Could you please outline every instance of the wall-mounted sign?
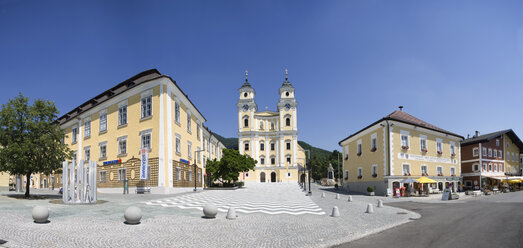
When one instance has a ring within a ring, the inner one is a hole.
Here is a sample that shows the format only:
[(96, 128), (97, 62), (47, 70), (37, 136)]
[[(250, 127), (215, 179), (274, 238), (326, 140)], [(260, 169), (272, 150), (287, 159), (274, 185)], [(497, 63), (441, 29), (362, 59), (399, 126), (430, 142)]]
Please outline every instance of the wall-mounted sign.
[(148, 154), (147, 149), (141, 149), (141, 161), (140, 176), (140, 180), (146, 180), (147, 178), (147, 174), (148, 158)]
[(419, 161), (430, 162), (442, 163), (453, 164), (457, 164), (457, 160), (455, 159), (444, 158), (438, 157), (426, 156), (414, 154), (402, 153), (398, 153), (398, 159), (402, 159)]
[(107, 161), (103, 162), (103, 165), (107, 165), (121, 163), (121, 158), (120, 158), (117, 160)]
[(191, 163), (189, 161), (184, 159), (180, 159), (180, 163), (181, 162), (189, 164)]

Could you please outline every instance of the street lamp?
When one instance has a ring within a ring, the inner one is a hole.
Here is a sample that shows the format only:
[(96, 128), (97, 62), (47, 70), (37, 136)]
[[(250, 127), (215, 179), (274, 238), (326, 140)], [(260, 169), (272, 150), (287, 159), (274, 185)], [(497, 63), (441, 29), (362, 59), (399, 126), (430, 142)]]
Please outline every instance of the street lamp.
[[(198, 154), (198, 156), (200, 152), (205, 150), (201, 149), (199, 150), (197, 150), (193, 153), (195, 154), (194, 167), (194, 181), (195, 179), (194, 185), (194, 189), (193, 191), (197, 192), (197, 163), (198, 157), (195, 155)], [(202, 171), (203, 173), (203, 170)]]
[[(303, 176), (305, 173), (307, 164), (307, 160), (310, 160), (310, 150), (304, 149), (299, 149), (306, 152), (307, 152), (308, 157), (305, 158), (305, 164), (303, 172)], [(303, 189), (303, 191), (306, 191), (307, 189), (305, 180), (304, 178), (303, 186), (304, 184)], [(310, 169), (309, 172), (309, 194), (311, 194), (310, 187)]]

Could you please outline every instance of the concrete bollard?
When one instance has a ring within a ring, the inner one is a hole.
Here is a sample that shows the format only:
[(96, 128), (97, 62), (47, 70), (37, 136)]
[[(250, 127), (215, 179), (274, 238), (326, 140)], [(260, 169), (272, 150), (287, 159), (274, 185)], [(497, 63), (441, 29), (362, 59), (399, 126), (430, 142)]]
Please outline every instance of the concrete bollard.
[(339, 217), (340, 215), (339, 210), (337, 206), (334, 206), (332, 212), (331, 217)]
[(377, 207), (379, 208), (383, 207), (383, 201), (382, 200), (378, 200)]
[(340, 198), (338, 192), (335, 197), (335, 199), (339, 199)]
[(140, 224), (140, 221), (142, 217), (142, 214), (141, 209), (135, 206), (131, 206), (127, 208), (124, 213), (124, 217), (126, 222), (126, 224), (137, 225), (135, 224)]
[(204, 216), (207, 218), (215, 218), (218, 212), (217, 208), (216, 206), (212, 204), (207, 204), (209, 205), (205, 205), (203, 209)]
[(325, 198), (325, 193), (323, 192), (321, 196), (323, 198)]
[(49, 212), (48, 208), (43, 206), (35, 206), (32, 211), (32, 216), (35, 223), (46, 223), (48, 222)]
[(237, 218), (237, 214), (236, 213), (235, 208), (231, 207), (229, 207), (226, 217), (226, 219), (233, 220)]
[(367, 207), (366, 213), (372, 214), (373, 212), (374, 214), (374, 209), (372, 204), (368, 204)]
[(352, 196), (349, 196), (348, 198), (348, 202), (352, 202), (353, 201)]

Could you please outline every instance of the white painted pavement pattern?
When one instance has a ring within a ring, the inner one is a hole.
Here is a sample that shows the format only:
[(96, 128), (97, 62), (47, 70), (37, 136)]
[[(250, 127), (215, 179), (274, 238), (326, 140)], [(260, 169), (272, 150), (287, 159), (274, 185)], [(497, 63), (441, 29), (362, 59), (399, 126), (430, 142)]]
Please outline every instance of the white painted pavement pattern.
[(325, 212), (294, 184), (282, 184), (278, 183), (270, 184), (265, 184), (256, 183), (252, 184), (248, 184), (245, 188), (236, 190), (211, 190), (193, 194), (189, 194), (157, 200), (151, 200), (144, 203), (148, 205), (155, 205), (165, 207), (176, 207), (182, 209), (193, 209), (202, 210), (206, 204), (215, 204), (220, 212), (227, 212), (229, 207), (234, 207), (237, 212), (250, 214), (253, 213), (260, 213), (274, 215), (280, 214), (297, 215), (311, 214), (312, 215), (325, 215)]

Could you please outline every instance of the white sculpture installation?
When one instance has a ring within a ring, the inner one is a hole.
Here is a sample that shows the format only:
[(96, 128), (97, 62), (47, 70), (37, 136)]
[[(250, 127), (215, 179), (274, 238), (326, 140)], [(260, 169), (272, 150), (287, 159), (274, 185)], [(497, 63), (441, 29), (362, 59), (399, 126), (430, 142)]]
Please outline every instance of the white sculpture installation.
[(62, 180), (63, 198), (63, 202), (69, 204), (95, 204), (97, 200), (97, 188), (96, 184), (97, 172), (97, 165), (93, 160), (86, 161), (80, 160), (79, 163), (64, 161), (63, 164)]

